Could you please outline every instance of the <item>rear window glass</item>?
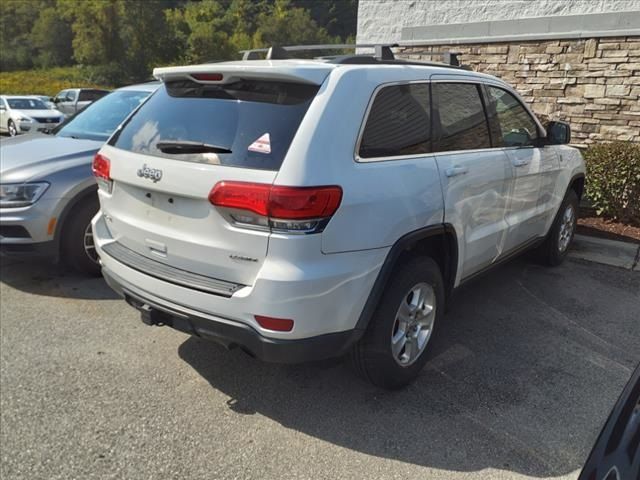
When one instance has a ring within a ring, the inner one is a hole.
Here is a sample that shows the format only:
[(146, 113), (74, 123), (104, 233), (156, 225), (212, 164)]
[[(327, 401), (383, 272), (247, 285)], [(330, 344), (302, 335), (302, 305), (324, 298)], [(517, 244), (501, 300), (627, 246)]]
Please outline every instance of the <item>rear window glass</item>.
[(479, 90), (477, 85), (464, 83), (435, 83), (434, 88), (434, 95), (437, 100), (440, 124), (437, 151), (464, 150), (490, 148), (491, 142), (489, 131)]
[[(204, 84), (186, 80), (167, 83), (155, 93), (109, 142), (115, 147), (139, 153), (170, 158), (179, 160), (267, 170), (278, 170), (285, 156), (293, 138), (319, 86), (282, 82), (240, 80), (232, 83), (219, 85)], [(176, 148), (187, 145), (204, 145), (206, 151), (199, 152), (197, 148)], [(174, 148), (166, 148), (167, 144), (178, 145)]]
[(382, 88), (376, 96), (372, 105), (363, 134), (359, 151), (359, 156), (363, 158), (386, 157), (423, 154), (431, 151), (429, 84), (401, 84)]

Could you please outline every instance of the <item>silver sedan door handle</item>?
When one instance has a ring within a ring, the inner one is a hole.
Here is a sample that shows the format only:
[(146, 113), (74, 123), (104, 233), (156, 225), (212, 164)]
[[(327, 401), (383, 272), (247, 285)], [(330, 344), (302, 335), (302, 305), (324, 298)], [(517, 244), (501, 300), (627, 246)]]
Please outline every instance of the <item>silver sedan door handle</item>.
[(516, 167), (525, 166), (529, 164), (531, 162), (527, 159), (516, 159), (512, 161), (512, 164)]
[(464, 166), (455, 166), (448, 168), (445, 172), (446, 176), (449, 177), (454, 177), (458, 175), (465, 174), (468, 172), (468, 167)]

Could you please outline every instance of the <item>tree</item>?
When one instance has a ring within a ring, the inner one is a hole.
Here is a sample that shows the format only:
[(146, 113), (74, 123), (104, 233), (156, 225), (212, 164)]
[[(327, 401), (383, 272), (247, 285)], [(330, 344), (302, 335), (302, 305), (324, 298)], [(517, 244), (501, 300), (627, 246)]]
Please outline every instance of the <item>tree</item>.
[(71, 27), (68, 21), (66, 21), (55, 7), (49, 7), (40, 11), (39, 15), (31, 31), (31, 38), (33, 46), (37, 51), (36, 62), (38, 66), (45, 67), (62, 66), (71, 64), (73, 54), (72, 41), (73, 37)]
[(229, 31), (228, 17), (225, 19), (224, 10), (220, 3), (214, 0), (203, 0), (199, 2), (190, 2), (182, 9), (174, 9), (167, 13), (167, 18), (176, 40), (182, 47), (184, 52), (182, 56), (184, 61), (199, 63), (217, 60), (223, 60), (233, 58), (236, 54), (235, 49), (231, 42)]
[(54, 0), (33, 0), (28, 2), (21, 0), (3, 0), (0, 4), (0, 67), (3, 71), (29, 68), (33, 67), (34, 48), (31, 36), (31, 31), (41, 10), (53, 5)]
[(121, 62), (125, 70), (132, 81), (141, 80), (149, 78), (154, 67), (168, 63), (174, 60), (179, 54), (176, 43), (172, 39), (165, 12), (166, 8), (176, 3), (169, 0), (148, 0), (146, 1), (123, 1), (121, 6), (122, 16), (120, 23), (120, 36), (126, 48)]
[(120, 34), (120, 22), (123, 17), (123, 2), (119, 0), (86, 0), (79, 2), (72, 0), (58, 0), (58, 5), (63, 13), (64, 17), (70, 20), (73, 33), (73, 56), (78, 63), (90, 65), (118, 64), (123, 57), (124, 51), (123, 44)]
[(253, 45), (258, 46), (301, 44), (314, 44), (337, 43), (339, 38), (331, 37), (324, 28), (318, 26), (307, 10), (292, 6), (290, 0), (275, 0), (268, 10), (258, 16), (257, 22), (258, 26), (253, 36)]

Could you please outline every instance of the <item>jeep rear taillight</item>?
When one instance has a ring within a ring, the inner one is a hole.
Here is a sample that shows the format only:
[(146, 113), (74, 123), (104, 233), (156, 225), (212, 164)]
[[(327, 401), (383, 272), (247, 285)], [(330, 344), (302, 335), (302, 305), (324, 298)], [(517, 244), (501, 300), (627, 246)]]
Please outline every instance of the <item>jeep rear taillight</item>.
[(105, 190), (109, 193), (111, 193), (112, 187), (112, 180), (110, 176), (110, 160), (105, 156), (99, 153), (97, 153), (94, 157), (92, 164), (92, 172), (95, 177), (99, 187)]
[(296, 233), (315, 233), (323, 230), (329, 220), (339, 207), (342, 197), (342, 188), (337, 186), (299, 187), (277, 186), (267, 184), (225, 181), (217, 183), (209, 194), (209, 199), (212, 204), (222, 210), (226, 217), (234, 224), (251, 228), (257, 228)]

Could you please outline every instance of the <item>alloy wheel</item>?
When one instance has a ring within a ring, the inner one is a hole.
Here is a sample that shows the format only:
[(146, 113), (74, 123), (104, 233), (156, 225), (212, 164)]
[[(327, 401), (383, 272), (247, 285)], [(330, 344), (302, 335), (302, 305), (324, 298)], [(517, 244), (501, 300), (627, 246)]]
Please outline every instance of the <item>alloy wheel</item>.
[(558, 242), (558, 250), (563, 253), (568, 247), (572, 237), (575, 226), (575, 213), (573, 205), (567, 205), (562, 217), (560, 226)]
[(415, 362), (424, 351), (433, 331), (436, 311), (436, 296), (433, 287), (426, 283), (418, 283), (409, 290), (403, 299), (397, 311), (391, 334), (391, 351), (396, 362), (403, 367), (407, 367)]

